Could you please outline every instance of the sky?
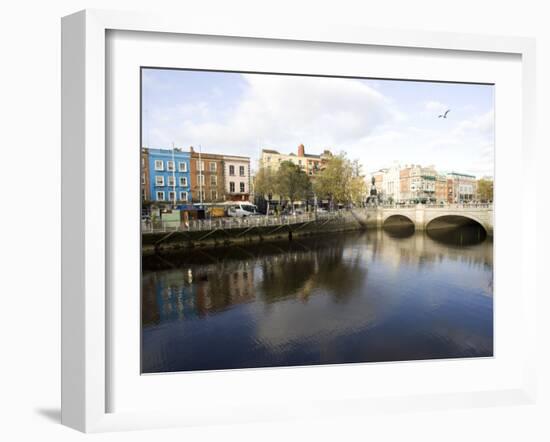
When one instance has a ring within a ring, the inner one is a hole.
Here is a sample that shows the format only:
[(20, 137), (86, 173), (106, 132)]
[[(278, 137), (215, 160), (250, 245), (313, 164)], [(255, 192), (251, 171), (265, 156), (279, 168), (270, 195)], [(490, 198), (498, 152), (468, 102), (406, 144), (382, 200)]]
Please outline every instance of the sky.
[[(433, 165), (441, 172), (457, 171), (478, 176), (493, 175), (494, 163), (494, 86), (489, 85), (370, 79), (357, 79), (265, 74), (249, 74), (182, 70), (142, 69), (142, 145), (153, 148), (170, 148), (173, 144), (186, 150), (191, 146), (204, 152), (250, 156), (252, 167), (256, 169), (261, 148), (275, 149), (282, 153), (296, 152), (298, 144), (304, 144), (306, 153), (319, 154), (327, 148), (336, 154), (345, 152), (350, 159), (359, 159), (366, 174), (396, 163), (407, 164)], [(437, 118), (449, 108), (448, 118)]]

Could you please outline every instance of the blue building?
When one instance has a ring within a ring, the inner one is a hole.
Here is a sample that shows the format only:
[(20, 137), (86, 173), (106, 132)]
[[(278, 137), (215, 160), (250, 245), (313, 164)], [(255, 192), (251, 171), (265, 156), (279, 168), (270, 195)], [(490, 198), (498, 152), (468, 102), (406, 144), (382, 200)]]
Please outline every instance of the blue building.
[(190, 163), (190, 152), (183, 152), (181, 149), (176, 148), (172, 149), (148, 149), (149, 167), (150, 201), (173, 203), (184, 204), (192, 201), (191, 188)]

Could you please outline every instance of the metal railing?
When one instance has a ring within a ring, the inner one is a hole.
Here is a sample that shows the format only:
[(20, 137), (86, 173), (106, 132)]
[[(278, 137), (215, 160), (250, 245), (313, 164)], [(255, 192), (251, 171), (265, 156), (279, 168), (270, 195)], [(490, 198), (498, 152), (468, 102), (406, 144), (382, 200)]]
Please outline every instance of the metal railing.
[(415, 204), (382, 204), (377, 207), (385, 209), (398, 209), (415, 208), (419, 206), (424, 208), (435, 209), (469, 209), (473, 208), (486, 209), (491, 209), (494, 205), (491, 203), (449, 203), (441, 204), (435, 203)]
[(243, 217), (225, 217), (196, 220), (190, 220), (186, 222), (172, 221), (142, 221), (142, 233), (156, 233), (176, 231), (192, 232), (195, 231), (204, 231), (220, 229), (226, 230), (235, 229), (240, 229), (254, 227), (264, 227), (300, 224), (317, 220), (342, 218), (343, 214), (339, 212), (309, 212), (307, 213), (275, 216), (258, 215)]

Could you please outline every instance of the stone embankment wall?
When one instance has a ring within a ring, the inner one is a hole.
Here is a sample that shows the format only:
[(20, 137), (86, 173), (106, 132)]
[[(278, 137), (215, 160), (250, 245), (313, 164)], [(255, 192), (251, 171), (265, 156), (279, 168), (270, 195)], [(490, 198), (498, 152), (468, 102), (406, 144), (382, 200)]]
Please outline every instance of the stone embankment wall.
[(144, 233), (142, 237), (142, 247), (143, 253), (152, 253), (156, 250), (224, 246), (243, 243), (279, 240), (314, 235), (322, 235), (327, 233), (360, 230), (369, 227), (376, 227), (376, 213), (368, 214), (364, 211), (353, 214), (346, 212), (340, 216), (328, 218), (321, 218), (317, 220), (302, 223), (276, 226), (269, 226), (247, 227), (227, 229), (214, 229), (210, 231), (191, 231), (181, 230), (170, 232)]

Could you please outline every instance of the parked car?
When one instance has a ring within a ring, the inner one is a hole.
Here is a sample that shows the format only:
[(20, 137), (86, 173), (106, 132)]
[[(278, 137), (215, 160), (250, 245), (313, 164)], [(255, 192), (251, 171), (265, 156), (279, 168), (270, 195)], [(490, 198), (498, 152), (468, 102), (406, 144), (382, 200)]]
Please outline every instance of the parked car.
[(253, 216), (258, 214), (257, 208), (258, 207), (250, 203), (236, 203), (228, 206), (227, 211), (227, 215), (231, 217), (244, 217)]

